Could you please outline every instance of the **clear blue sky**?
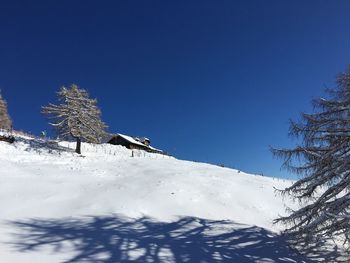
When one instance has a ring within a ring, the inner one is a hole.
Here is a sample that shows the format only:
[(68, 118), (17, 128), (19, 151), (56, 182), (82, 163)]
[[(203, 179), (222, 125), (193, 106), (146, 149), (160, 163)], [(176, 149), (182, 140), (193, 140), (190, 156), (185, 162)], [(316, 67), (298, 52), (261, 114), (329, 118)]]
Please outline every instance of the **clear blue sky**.
[(182, 159), (219, 163), (249, 172), (282, 177), (290, 176), (285, 172), (280, 171), (281, 162), (270, 155), (269, 146), (291, 146), (294, 142), (287, 137), (289, 118), (296, 118), (301, 111), (311, 111), (310, 99), (322, 95), (325, 87), (334, 85), (334, 76), (350, 63), (350, 1), (269, 1), (200, 0), (196, 1), (60, 1), (2, 1), (0, 8), (0, 89), (7, 100), (15, 128), (38, 134), (43, 130), (50, 130), (46, 120), (40, 113), (40, 106), (56, 101), (55, 93), (61, 85), (75, 83), (88, 90), (92, 96), (98, 98), (104, 121), (110, 126), (109, 131), (150, 137), (155, 146), (166, 150)]

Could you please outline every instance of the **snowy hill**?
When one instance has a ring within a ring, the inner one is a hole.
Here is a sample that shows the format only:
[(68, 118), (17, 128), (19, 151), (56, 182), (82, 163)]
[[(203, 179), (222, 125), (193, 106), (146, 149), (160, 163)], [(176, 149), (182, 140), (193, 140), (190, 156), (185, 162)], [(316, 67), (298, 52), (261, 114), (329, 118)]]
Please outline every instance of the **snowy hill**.
[[(283, 200), (274, 194), (274, 187), (283, 188), (291, 184), (290, 181), (252, 175), (234, 170), (206, 164), (179, 160), (163, 155), (134, 151), (133, 158), (130, 150), (120, 146), (83, 144), (82, 150), (83, 158), (73, 152), (74, 144), (66, 142), (57, 143), (43, 141), (26, 137), (17, 137), (16, 144), (0, 143), (0, 262), (195, 262), (319, 262), (319, 257), (306, 258), (289, 248), (284, 240), (278, 233), (280, 229), (272, 224), (272, 220), (285, 211)], [(328, 262), (332, 262), (333, 257), (329, 257)], [(291, 206), (290, 201), (284, 200)]]

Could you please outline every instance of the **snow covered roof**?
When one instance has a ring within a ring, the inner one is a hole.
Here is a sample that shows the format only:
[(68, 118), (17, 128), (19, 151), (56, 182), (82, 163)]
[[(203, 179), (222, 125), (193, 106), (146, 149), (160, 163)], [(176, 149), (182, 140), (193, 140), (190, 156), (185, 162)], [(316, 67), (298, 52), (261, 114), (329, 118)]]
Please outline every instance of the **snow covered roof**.
[(118, 133), (119, 134), (115, 134), (117, 135), (134, 144), (139, 145), (144, 147), (148, 147), (146, 145), (134, 139), (133, 137), (126, 135)]
[(162, 150), (155, 148), (151, 146), (149, 146), (147, 147), (154, 151), (163, 152)]

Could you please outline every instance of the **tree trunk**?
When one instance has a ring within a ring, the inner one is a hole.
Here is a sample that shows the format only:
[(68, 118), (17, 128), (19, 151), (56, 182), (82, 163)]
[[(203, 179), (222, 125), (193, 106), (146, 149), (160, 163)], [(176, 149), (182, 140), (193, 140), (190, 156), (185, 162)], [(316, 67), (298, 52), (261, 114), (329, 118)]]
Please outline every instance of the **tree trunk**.
[(82, 138), (78, 137), (76, 139), (76, 151), (75, 149), (76, 153), (81, 154), (81, 139)]

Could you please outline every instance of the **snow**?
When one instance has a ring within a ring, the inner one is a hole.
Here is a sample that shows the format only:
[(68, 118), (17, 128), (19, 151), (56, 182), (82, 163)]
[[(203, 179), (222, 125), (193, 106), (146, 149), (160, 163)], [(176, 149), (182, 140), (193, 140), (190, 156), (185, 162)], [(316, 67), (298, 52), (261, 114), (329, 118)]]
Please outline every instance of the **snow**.
[[(317, 262), (306, 260), (294, 250), (289, 248), (283, 238), (279, 234), (280, 227), (272, 224), (272, 220), (285, 211), (284, 201), (280, 197), (275, 195), (274, 188), (283, 188), (291, 185), (291, 181), (247, 174), (239, 171), (207, 164), (180, 160), (164, 155), (134, 150), (134, 156), (128, 148), (107, 144), (97, 145), (82, 143), (82, 157), (74, 153), (74, 143), (68, 142), (57, 143), (17, 136), (17, 142), (11, 145), (0, 141), (0, 262), (46, 262), (247, 262)], [(285, 200), (289, 206), (295, 205), (289, 200)]]

